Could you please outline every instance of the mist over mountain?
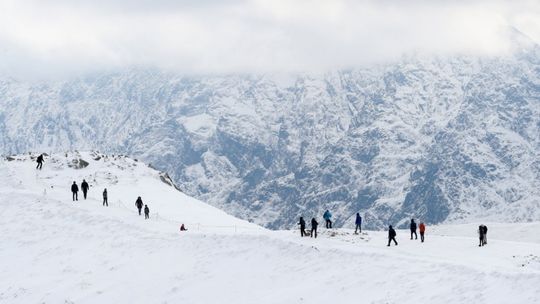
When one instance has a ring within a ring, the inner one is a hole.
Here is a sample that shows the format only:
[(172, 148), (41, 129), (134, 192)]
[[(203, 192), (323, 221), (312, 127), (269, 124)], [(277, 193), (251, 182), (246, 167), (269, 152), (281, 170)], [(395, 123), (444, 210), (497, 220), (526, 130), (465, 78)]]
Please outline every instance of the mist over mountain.
[(472, 221), (482, 219), (493, 221), (540, 221), (540, 48), (533, 43), (520, 43), (513, 55), (502, 57), (447, 56), (435, 57), (409, 56), (396, 63), (366, 68), (307, 74), (261, 74), (214, 76), (190, 76), (153, 69), (137, 68), (94, 74), (67, 81), (32, 83), (6, 78), (0, 80), (0, 154), (11, 154), (31, 151), (96, 150), (139, 158), (168, 173), (184, 192), (242, 218), (273, 228), (293, 227), (298, 216), (320, 216), (325, 209), (333, 210), (336, 226), (352, 226), (355, 212), (361, 212), (369, 228), (381, 228), (389, 223), (402, 224), (412, 217), (431, 223)]

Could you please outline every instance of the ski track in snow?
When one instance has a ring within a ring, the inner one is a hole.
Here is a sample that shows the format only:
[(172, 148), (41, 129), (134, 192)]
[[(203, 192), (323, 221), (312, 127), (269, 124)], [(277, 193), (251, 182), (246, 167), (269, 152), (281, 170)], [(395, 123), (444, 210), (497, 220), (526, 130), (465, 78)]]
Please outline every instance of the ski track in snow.
[[(540, 223), (516, 224), (489, 223), (488, 246), (477, 248), (476, 224), (428, 227), (425, 243), (409, 240), (409, 232), (398, 230), (398, 246), (386, 247), (386, 232), (370, 231), (355, 236), (350, 229), (321, 230), (318, 239), (300, 238), (298, 231), (269, 231), (232, 217), (214, 208), (190, 198), (161, 182), (156, 172), (128, 159), (90, 162), (90, 167), (81, 170), (67, 169), (61, 155), (46, 159), (43, 171), (36, 172), (31, 161), (0, 161), (0, 203), (2, 240), (0, 250), (0, 303), (333, 303), (357, 302), (372, 303), (540, 303), (540, 237), (535, 233), (540, 227)], [(92, 185), (88, 200), (71, 201), (69, 186), (73, 179), (80, 183), (83, 177)], [(151, 220), (146, 220), (136, 214), (134, 200), (140, 192), (151, 209)], [(101, 191), (105, 186), (109, 189), (110, 207), (101, 207)], [(186, 233), (178, 233), (179, 224), (188, 217), (193, 218)], [(82, 158), (88, 160), (90, 155), (82, 153)]]

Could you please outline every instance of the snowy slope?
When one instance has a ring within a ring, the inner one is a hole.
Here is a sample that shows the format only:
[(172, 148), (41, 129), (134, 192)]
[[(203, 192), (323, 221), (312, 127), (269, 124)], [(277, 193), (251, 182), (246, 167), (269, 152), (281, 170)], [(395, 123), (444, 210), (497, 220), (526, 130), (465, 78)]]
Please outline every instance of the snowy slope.
[(386, 65), (316, 74), (276, 75), (240, 75), (193, 77), (149, 69), (131, 69), (110, 73), (99, 73), (65, 81), (32, 83), (0, 78), (0, 154), (85, 149), (127, 154), (141, 159), (168, 173), (184, 192), (237, 216), (271, 228), (285, 228), (299, 215), (318, 214), (328, 208), (334, 210), (337, 226), (351, 226), (355, 212), (362, 211), (372, 228), (383, 228), (389, 223), (403, 224), (410, 217), (421, 218), (430, 223), (450, 223), (473, 222), (480, 218), (493, 221), (527, 222), (540, 220), (540, 50), (535, 43), (516, 43), (516, 52), (508, 56), (483, 58), (466, 56), (438, 57), (410, 56)]
[[(109, 156), (96, 152), (70, 152), (68, 153), (57, 153), (45, 157), (43, 170), (35, 170), (35, 155), (29, 154), (25, 155), (11, 156), (0, 163), (0, 169), (1, 183), (4, 187), (2, 191), (4, 195), (40, 195), (36, 199), (40, 201), (45, 211), (48, 203), (62, 203), (70, 208), (83, 208), (87, 210), (93, 210), (97, 208), (103, 214), (122, 214), (126, 212), (137, 213), (135, 201), (139, 195), (145, 204), (149, 206), (152, 220), (163, 222), (173, 223), (178, 226), (182, 223), (195, 228), (210, 230), (214, 228), (225, 227), (241, 229), (263, 229), (255, 225), (231, 216), (220, 210), (188, 196), (176, 189), (168, 176), (137, 161), (124, 156)], [(76, 181), (79, 187), (84, 178), (90, 185), (88, 200), (84, 200), (81, 192), (79, 192), (79, 201), (72, 203), (71, 186), (72, 182)], [(106, 210), (101, 210), (102, 204), (102, 191), (107, 188), (110, 207)], [(83, 168), (79, 167), (80, 159), (89, 164)]]
[[(386, 247), (384, 232), (368, 231), (361, 235), (354, 235), (346, 229), (321, 232), (318, 239), (300, 238), (297, 231), (268, 231), (238, 220), (181, 194), (174, 197), (175, 204), (167, 199), (176, 191), (160, 181), (158, 173), (137, 162), (121, 157), (91, 161), (87, 169), (66, 169), (74, 154), (65, 159), (60, 156), (46, 163), (43, 171), (36, 174), (28, 161), (3, 161), (0, 165), (0, 203), (2, 240), (0, 250), (0, 303), (248, 303), (540, 303), (540, 239), (536, 236), (540, 223), (502, 225), (489, 223), (489, 245), (478, 248), (474, 225), (428, 227), (426, 244), (408, 240), (406, 231), (398, 231), (399, 247)], [(160, 220), (154, 216), (146, 221), (137, 215), (131, 206), (124, 207), (118, 201), (142, 191), (154, 210), (167, 210), (177, 221)], [(90, 200), (73, 203), (68, 193), (69, 180), (85, 177), (93, 184)], [(184, 218), (183, 214), (189, 214), (189, 218), (225, 225), (240, 225), (245, 228), (236, 230), (214, 227), (199, 231), (191, 226), (189, 232), (179, 233), (177, 224)], [(106, 185), (111, 189), (112, 204), (109, 208), (101, 207), (97, 190)], [(90, 154), (81, 153), (81, 158), (89, 159)], [(116, 185), (114, 176), (119, 177)]]

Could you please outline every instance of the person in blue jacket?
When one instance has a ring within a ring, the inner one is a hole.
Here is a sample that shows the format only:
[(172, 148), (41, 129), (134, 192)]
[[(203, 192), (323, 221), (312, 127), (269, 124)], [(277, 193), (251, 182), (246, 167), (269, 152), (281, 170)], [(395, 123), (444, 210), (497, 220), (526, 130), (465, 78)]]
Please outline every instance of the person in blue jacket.
[(358, 212), (356, 215), (355, 225), (356, 223), (355, 234), (361, 233), (361, 230), (362, 218)]
[(332, 215), (329, 211), (330, 210), (326, 210), (324, 214), (323, 213), (323, 217), (325, 220), (326, 224), (326, 228), (332, 228), (332, 223), (331, 219)]

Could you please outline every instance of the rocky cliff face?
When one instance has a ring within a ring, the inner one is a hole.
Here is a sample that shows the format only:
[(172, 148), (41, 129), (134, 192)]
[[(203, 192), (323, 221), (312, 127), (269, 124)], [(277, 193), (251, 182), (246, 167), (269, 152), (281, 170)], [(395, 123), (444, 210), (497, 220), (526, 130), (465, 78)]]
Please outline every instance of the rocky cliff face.
[(137, 157), (168, 173), (183, 191), (238, 216), (272, 228), (291, 227), (299, 215), (309, 217), (322, 214), (325, 209), (333, 209), (336, 225), (351, 225), (356, 212), (363, 213), (367, 227), (378, 228), (391, 223), (400, 225), (412, 217), (432, 223), (483, 219), (509, 221), (540, 220), (540, 50), (534, 45), (503, 58), (448, 57), (444, 58), (406, 58), (400, 63), (366, 69), (347, 70), (315, 75), (256, 75), (209, 77), (184, 77), (154, 70), (131, 70), (95, 75), (64, 82), (31, 84), (8, 79), (0, 80), (0, 150), (2, 154), (70, 149), (95, 149)]

